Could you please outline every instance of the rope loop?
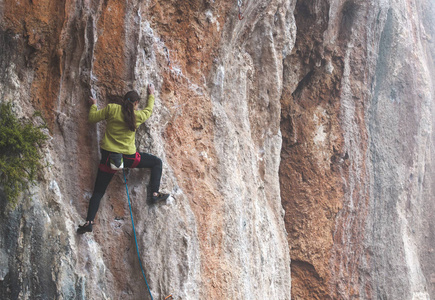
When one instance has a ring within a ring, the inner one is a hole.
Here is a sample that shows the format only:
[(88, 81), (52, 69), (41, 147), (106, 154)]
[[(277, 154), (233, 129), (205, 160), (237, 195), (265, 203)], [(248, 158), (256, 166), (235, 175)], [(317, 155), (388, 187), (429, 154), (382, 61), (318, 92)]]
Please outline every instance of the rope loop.
[[(146, 278), (142, 264), (140, 255), (139, 250), (134, 222), (133, 218), (132, 209), (127, 182), (127, 178), (129, 174), (129, 169), (127, 169), (127, 172), (125, 168), (123, 170), (124, 181), (125, 183), (128, 202), (130, 213), (135, 242), (137, 254), (138, 256), (140, 268), (145, 282), (150, 296), (151, 300), (154, 300), (151, 292), (150, 287)], [(170, 295), (165, 298), (165, 300), (169, 300), (173, 299), (173, 297), (171, 293)], [(126, 172), (127, 173), (127, 176), (126, 176)]]
[(128, 201), (130, 212), (130, 214), (132, 225), (134, 236), (137, 254), (138, 256), (140, 268), (147, 287), (151, 300), (153, 300), (153, 297), (148, 283), (146, 278), (142, 264), (140, 255), (139, 250), (134, 223), (131, 205), (128, 188), (127, 182), (125, 169), (123, 169), (123, 171), (124, 181), (126, 186), (126, 190)]

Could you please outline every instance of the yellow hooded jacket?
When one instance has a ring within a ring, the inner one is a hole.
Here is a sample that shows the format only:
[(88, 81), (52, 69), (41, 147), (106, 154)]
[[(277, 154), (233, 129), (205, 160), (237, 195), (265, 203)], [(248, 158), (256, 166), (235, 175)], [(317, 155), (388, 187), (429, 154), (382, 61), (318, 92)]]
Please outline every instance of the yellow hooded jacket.
[[(112, 152), (121, 153), (127, 155), (131, 155), (136, 153), (135, 137), (135, 133), (129, 129), (124, 121), (122, 110), (122, 106), (118, 104), (108, 104), (104, 109), (98, 110), (97, 105), (93, 104), (90, 109), (88, 119), (92, 123), (96, 123), (103, 120), (107, 120), (105, 135), (100, 144), (101, 148), (107, 151)], [(135, 111), (136, 117), (136, 124), (138, 126), (145, 122), (152, 114), (155, 99), (153, 95), (149, 95), (147, 105), (144, 110)]]

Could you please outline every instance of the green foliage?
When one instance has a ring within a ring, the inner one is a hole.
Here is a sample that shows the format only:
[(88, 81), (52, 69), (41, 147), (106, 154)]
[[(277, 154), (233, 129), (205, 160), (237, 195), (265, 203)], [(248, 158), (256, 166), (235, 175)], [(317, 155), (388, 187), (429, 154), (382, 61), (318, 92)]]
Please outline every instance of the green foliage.
[(12, 110), (12, 105), (9, 103), (0, 103), (0, 185), (2, 185), (4, 193), (9, 203), (14, 207), (21, 192), (29, 187), (29, 185), (34, 183), (36, 178), (37, 172), (42, 166), (40, 161), (41, 157), (39, 150), (48, 137), (40, 130), (46, 126), (35, 126), (28, 120), (18, 120)]

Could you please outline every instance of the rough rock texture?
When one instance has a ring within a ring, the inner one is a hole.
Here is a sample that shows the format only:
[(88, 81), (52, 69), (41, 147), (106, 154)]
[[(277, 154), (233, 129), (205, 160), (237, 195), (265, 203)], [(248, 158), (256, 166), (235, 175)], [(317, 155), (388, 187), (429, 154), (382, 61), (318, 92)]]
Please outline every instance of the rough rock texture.
[(0, 299), (148, 299), (137, 259), (122, 174), (115, 176), (101, 204), (94, 233), (78, 237), (74, 229), (84, 220), (99, 160), (99, 144), (105, 124), (92, 125), (87, 122), (88, 96), (96, 96), (101, 107), (134, 88), (146, 99), (146, 84), (155, 83), (157, 100), (154, 114), (137, 133), (138, 149), (160, 156), (164, 162), (163, 189), (173, 195), (165, 205), (149, 206), (145, 200), (149, 171), (132, 169), (128, 180), (142, 260), (154, 299), (162, 299), (171, 292), (175, 299), (435, 299), (435, 275), (434, 166), (434, 37), (434, 0), (243, 0), (243, 19), (239, 21), (237, 0), (125, 0), (24, 0), (0, 0), (0, 101), (12, 101), (19, 117), (31, 117), (36, 110), (41, 111), (49, 125), (50, 140), (43, 150), (48, 166), (40, 172), (38, 184), (24, 194), (16, 209), (10, 210), (1, 196), (0, 245)]
[(145, 100), (148, 82), (156, 84), (157, 100), (153, 116), (137, 133), (138, 149), (160, 156), (164, 162), (162, 189), (172, 194), (166, 205), (148, 206), (145, 200), (149, 172), (134, 170), (128, 175), (140, 251), (154, 299), (162, 299), (171, 292), (175, 299), (218, 299), (269, 298), (290, 299), (290, 258), (280, 198), (279, 171), (281, 145), (280, 124), (280, 101), (283, 71), (283, 48), (292, 44), (288, 16), (289, 2), (276, 0), (244, 3), (245, 20), (239, 21), (237, 6), (233, 1), (51, 1), (1, 1), (1, 101), (13, 101), (19, 116), (31, 116), (34, 110), (41, 110), (49, 125), (51, 139), (44, 150), (49, 167), (41, 171), (39, 183), (22, 199), (15, 211), (6, 210), (2, 199), (0, 270), (0, 299), (147, 299), (147, 290), (143, 282), (137, 260), (122, 175), (115, 176), (101, 204), (94, 233), (77, 237), (75, 230), (85, 217), (99, 158), (98, 143), (104, 131), (104, 124), (92, 125), (87, 122), (88, 96), (97, 96), (100, 108), (130, 89), (137, 89)]
[(297, 1), (294, 11), (297, 29), (297, 38), (292, 53), (285, 60), (281, 123), (283, 146), (280, 173), (282, 201), (286, 211), (286, 226), (289, 234), (292, 274), (292, 295), (294, 299), (433, 299), (435, 295), (434, 218), (429, 216), (434, 212), (433, 134), (434, 84), (434, 1), (334, 1), (320, 0), (316, 1)]

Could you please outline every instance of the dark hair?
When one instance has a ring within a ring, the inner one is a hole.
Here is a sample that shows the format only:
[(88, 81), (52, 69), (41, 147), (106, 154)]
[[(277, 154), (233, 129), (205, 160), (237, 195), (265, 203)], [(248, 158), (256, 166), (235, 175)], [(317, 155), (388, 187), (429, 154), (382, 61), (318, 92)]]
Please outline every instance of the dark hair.
[(136, 91), (130, 91), (125, 94), (123, 101), (122, 107), (122, 111), (124, 116), (124, 120), (128, 128), (132, 131), (136, 131), (137, 128), (136, 123), (136, 116), (134, 112), (134, 104), (141, 99)]

